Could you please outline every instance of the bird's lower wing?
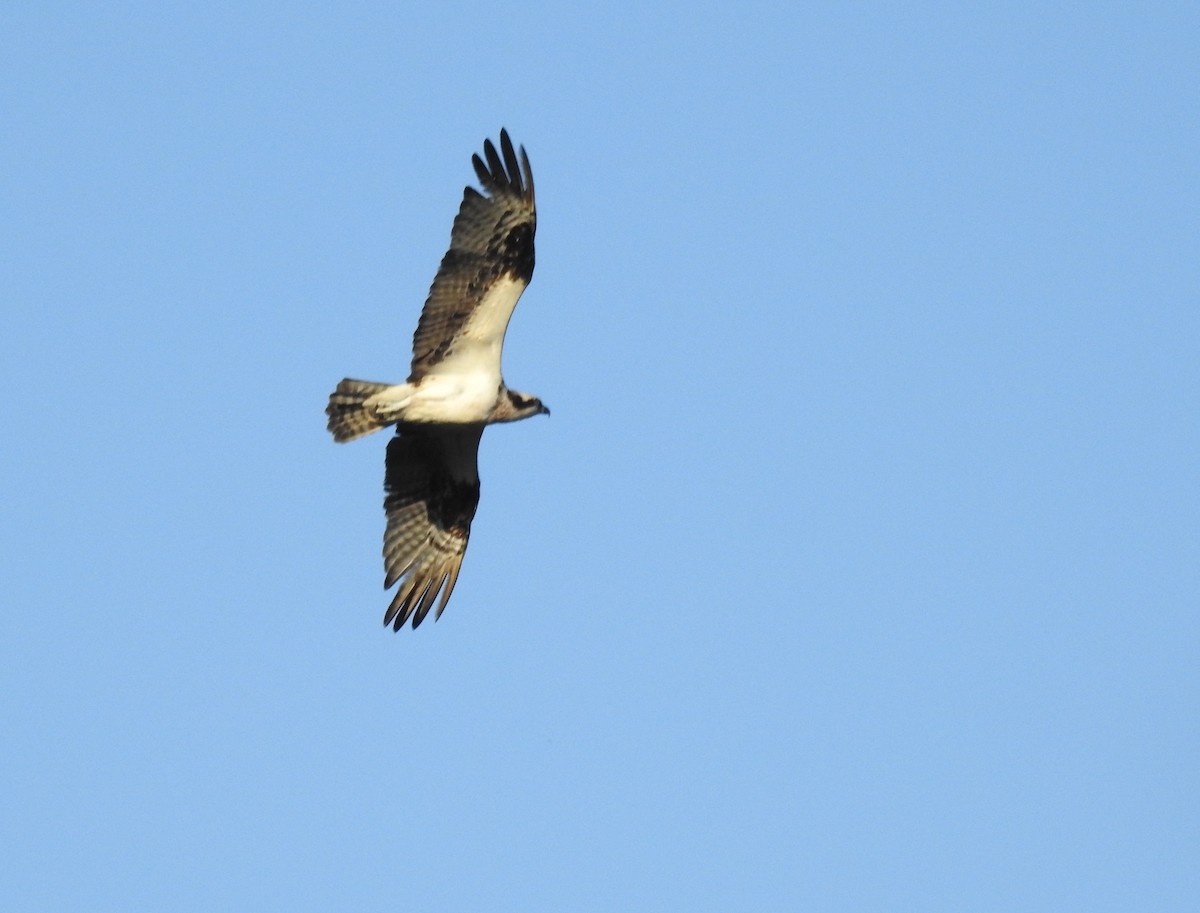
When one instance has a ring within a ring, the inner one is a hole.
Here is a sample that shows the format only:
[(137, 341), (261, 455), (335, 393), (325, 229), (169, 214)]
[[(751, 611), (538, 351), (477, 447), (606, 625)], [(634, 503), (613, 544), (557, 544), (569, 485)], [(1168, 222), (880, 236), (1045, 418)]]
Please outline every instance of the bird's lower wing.
[(454, 588), (468, 541), (470, 527), (479, 499), (477, 456), (483, 426), (433, 427), (402, 425), (387, 448), (384, 504), (387, 520), (383, 549), (386, 589), (400, 583), (383, 621), (398, 630), (411, 618), (414, 629), (421, 623), (441, 594), (435, 617), (440, 616)]

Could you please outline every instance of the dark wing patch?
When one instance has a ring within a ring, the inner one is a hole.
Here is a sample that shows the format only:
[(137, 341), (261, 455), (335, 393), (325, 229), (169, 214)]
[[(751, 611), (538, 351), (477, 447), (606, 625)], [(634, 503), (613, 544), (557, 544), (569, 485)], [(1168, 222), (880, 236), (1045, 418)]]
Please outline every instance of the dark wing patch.
[(535, 266), (534, 241), (536, 230), (536, 211), (532, 173), (525, 149), (515, 150), (506, 130), (501, 131), (499, 152), (490, 140), (484, 142), (484, 159), (475, 153), (472, 162), (484, 194), (471, 187), (465, 188), (462, 203), (453, 224), (451, 244), (442, 261), (426, 301), (414, 337), (410, 382), (415, 382), (448, 354), (454, 337), (471, 316), (495, 281), (509, 275), (528, 285)]
[(398, 631), (411, 617), (414, 630), (421, 622), (442, 593), (435, 617), (440, 617), (454, 588), (467, 545), (471, 523), (478, 504), (480, 490), (477, 469), (477, 455), (482, 426), (451, 428), (403, 425), (387, 447), (384, 506), (387, 518), (383, 550), (386, 589), (400, 583), (383, 621)]

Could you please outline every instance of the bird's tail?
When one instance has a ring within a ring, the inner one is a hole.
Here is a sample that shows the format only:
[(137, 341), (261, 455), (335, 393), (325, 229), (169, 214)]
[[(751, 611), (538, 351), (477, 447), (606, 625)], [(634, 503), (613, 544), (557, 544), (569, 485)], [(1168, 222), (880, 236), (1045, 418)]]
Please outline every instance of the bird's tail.
[(327, 427), (337, 442), (346, 442), (367, 435), (391, 423), (379, 419), (374, 411), (364, 408), (365, 402), (374, 395), (389, 388), (390, 384), (350, 379), (342, 380), (331, 395), (325, 412), (329, 418)]

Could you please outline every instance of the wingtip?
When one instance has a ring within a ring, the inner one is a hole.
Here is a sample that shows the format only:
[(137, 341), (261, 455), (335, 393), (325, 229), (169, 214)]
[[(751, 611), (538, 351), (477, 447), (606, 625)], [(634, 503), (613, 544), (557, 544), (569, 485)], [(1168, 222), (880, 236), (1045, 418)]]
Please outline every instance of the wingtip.
[(506, 128), (501, 128), (500, 134), (501, 148), (509, 175), (510, 181), (521, 195), (532, 198), (534, 193), (534, 188), (531, 168), (528, 155), (523, 145), (515, 147)]
[[(472, 155), (472, 164), (479, 182), (485, 189), (489, 187), (491, 183), (491, 175), (478, 153)], [(467, 190), (472, 192), (473, 188), (468, 187)]]
[(483, 154), (475, 153), (472, 157), (472, 165), (481, 184), (485, 189), (508, 187), (520, 197), (533, 200), (533, 178), (528, 156), (524, 146), (515, 146), (507, 129), (502, 126), (499, 136), (499, 151), (491, 138), (485, 138), (483, 145)]

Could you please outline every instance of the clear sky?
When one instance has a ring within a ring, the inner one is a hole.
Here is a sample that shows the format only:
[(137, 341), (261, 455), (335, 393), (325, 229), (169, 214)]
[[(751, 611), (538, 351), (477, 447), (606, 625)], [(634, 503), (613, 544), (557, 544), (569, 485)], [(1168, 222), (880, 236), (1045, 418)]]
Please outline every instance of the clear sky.
[[(400, 4), (61, 4), (14, 2), (0, 10), (0, 366), (5, 424), (0, 551), (0, 908), (25, 911), (408, 910), (619, 911), (1193, 911), (1200, 908), (1200, 20), (1195, 4)], [(483, 496), (458, 590), (440, 622), (396, 634), (382, 627), (383, 435), (339, 447), (325, 433), (325, 397), (342, 376), (403, 380), (413, 331), (477, 150), (504, 125), (529, 150), (539, 191), (538, 271), (510, 326), (505, 378), (546, 401), (554, 415), (487, 431), (481, 454)]]

